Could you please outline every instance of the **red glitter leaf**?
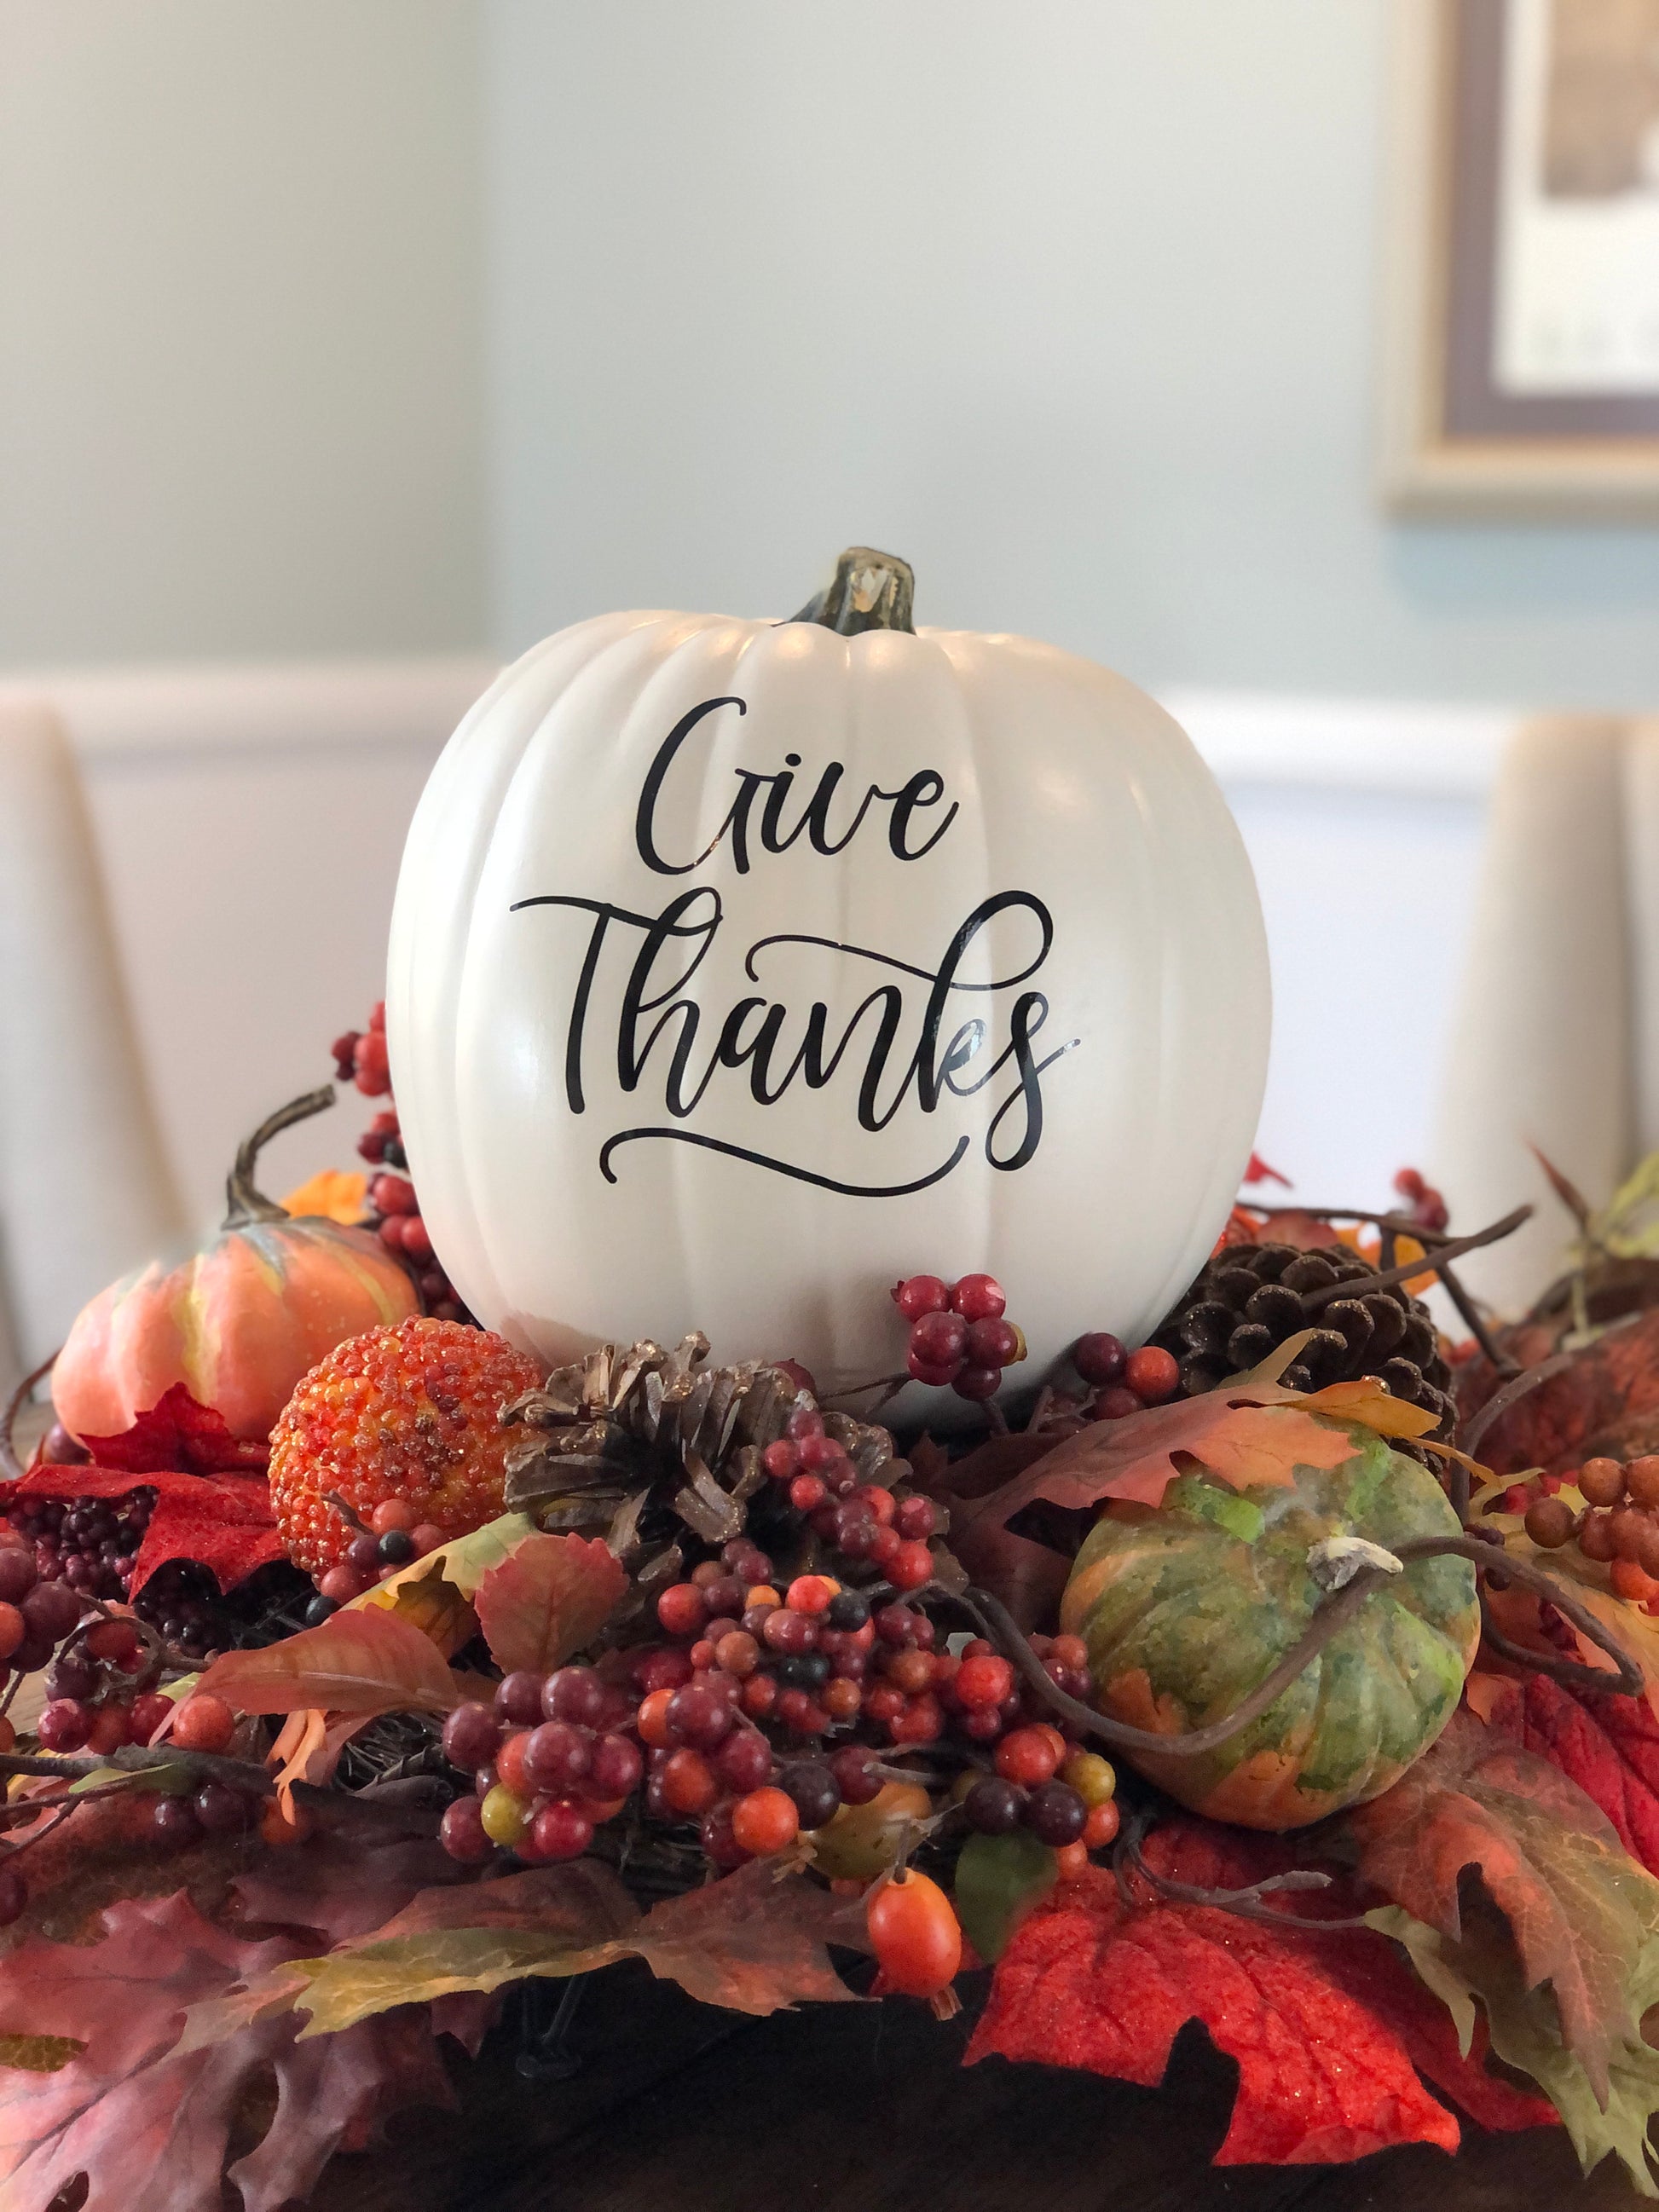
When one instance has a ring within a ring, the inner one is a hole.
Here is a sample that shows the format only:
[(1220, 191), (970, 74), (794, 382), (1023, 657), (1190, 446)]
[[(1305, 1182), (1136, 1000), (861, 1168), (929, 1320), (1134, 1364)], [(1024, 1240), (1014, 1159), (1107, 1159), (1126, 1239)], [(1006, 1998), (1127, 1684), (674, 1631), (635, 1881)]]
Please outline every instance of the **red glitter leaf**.
[(198, 1404), (182, 1384), (176, 1384), (130, 1429), (118, 1436), (81, 1439), (98, 1466), (145, 1474), (179, 1469), (208, 1475), (236, 1470), (264, 1470), (269, 1455), (265, 1443), (237, 1440), (216, 1410)]
[[(1460, 2136), (1456, 2119), (1421, 2086), (1420, 2070), (1486, 2127), (1517, 2128), (1553, 2121), (1553, 2109), (1484, 2072), (1481, 2047), (1462, 2058), (1449, 2016), (1387, 1939), (1363, 1929), (1321, 1930), (1287, 1909), (1283, 1929), (1206, 1905), (1163, 1901), (1127, 1907), (1112, 1877), (1093, 1869), (1083, 1881), (1064, 1885), (1018, 1929), (995, 1972), (990, 1998), (967, 2051), (969, 2063), (992, 2054), (1036, 2063), (1067, 2064), (1151, 2087), (1161, 2082), (1176, 2033), (1195, 2019), (1239, 2068), (1238, 2091), (1217, 2164), (1345, 2162), (1402, 2142), (1430, 2142), (1454, 2150)], [(1151, 1839), (1146, 1856), (1158, 1871), (1206, 1887), (1244, 1887), (1284, 1868), (1289, 1855), (1279, 1839), (1237, 1837), (1200, 1823), (1174, 1822)]]

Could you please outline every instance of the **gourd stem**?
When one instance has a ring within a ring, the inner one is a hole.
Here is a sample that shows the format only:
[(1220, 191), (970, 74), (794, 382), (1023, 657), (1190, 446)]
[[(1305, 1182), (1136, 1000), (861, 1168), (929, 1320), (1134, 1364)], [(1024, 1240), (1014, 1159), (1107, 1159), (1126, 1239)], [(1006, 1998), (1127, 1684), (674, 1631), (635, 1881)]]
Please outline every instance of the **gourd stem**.
[(289, 1218), (286, 1209), (266, 1198), (252, 1182), (258, 1156), (265, 1145), (287, 1128), (332, 1106), (337, 1094), (331, 1083), (289, 1102), (269, 1115), (240, 1146), (227, 1185), (228, 1212), (222, 1227), (228, 1231), (255, 1222), (273, 1222)]
[[(1117, 1748), (1168, 1758), (1195, 1757), (1219, 1747), (1264, 1714), (1328, 1644), (1356, 1616), (1367, 1599), (1393, 1583), (1391, 1571), (1367, 1567), (1316, 1608), (1303, 1637), (1235, 1711), (1206, 1727), (1171, 1735), (1139, 1729), (1109, 1718), (1058, 1688), (1005, 1607), (983, 1589), (945, 1593), (966, 1610), (1033, 1691), (1080, 1729)], [(1437, 1536), (1413, 1540), (1393, 1547), (1395, 1556), (1405, 1563), (1444, 1555), (1460, 1556), (1537, 1590), (1613, 1662), (1614, 1672), (1607, 1673), (1562, 1659), (1551, 1662), (1535, 1655), (1515, 1653), (1541, 1671), (1598, 1692), (1638, 1696), (1644, 1687), (1640, 1668), (1603, 1625), (1546, 1571), (1500, 1553), (1474, 1536)]]
[(898, 556), (861, 546), (847, 549), (839, 556), (831, 582), (789, 620), (814, 623), (847, 636), (878, 629), (914, 634), (914, 574), (909, 564)]

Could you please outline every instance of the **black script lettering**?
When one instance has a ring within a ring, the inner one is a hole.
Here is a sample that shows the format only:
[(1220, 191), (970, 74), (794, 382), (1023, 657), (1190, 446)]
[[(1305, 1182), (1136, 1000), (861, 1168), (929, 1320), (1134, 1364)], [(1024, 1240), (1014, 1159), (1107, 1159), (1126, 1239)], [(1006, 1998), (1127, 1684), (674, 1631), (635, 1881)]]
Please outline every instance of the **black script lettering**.
[(842, 834), (835, 835), (829, 812), (847, 771), (839, 760), (827, 763), (793, 827), (785, 830), (783, 817), (801, 756), (788, 752), (784, 769), (769, 773), (743, 767), (733, 770), (738, 792), (714, 836), (692, 860), (677, 862), (665, 858), (659, 846), (657, 817), (666, 779), (682, 748), (700, 724), (720, 708), (732, 706), (746, 714), (746, 702), (732, 695), (704, 701), (681, 717), (659, 745), (641, 786), (635, 825), (636, 850), (646, 865), (659, 874), (678, 875), (691, 872), (712, 856), (729, 831), (733, 867), (740, 876), (750, 870), (750, 819), (759, 793), (768, 791), (759, 815), (760, 848), (776, 856), (788, 851), (805, 833), (812, 849), (830, 858), (848, 847), (878, 800), (889, 805), (888, 843), (895, 857), (906, 862), (923, 858), (943, 838), (960, 809), (954, 800), (932, 834), (913, 849), (906, 841), (913, 814), (938, 805), (945, 792), (943, 779), (935, 769), (919, 770), (895, 791), (870, 783)]

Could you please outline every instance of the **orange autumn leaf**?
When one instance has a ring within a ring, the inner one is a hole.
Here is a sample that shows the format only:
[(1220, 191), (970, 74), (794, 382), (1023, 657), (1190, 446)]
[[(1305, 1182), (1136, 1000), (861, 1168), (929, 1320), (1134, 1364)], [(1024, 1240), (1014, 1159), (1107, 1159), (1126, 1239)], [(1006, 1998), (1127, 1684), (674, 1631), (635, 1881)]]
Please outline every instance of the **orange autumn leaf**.
[(1308, 1407), (1339, 1419), (1357, 1421), (1387, 1437), (1419, 1438), (1437, 1425), (1437, 1415), (1425, 1407), (1393, 1396), (1378, 1376), (1363, 1376), (1353, 1380), (1337, 1382), (1310, 1395), (1305, 1401)]
[(365, 1212), (368, 1179), (364, 1173), (333, 1169), (320, 1170), (289, 1193), (279, 1202), (295, 1218), (326, 1218), (350, 1227), (362, 1222)]
[(212, 1662), (201, 1677), (200, 1686), (244, 1713), (289, 1713), (314, 1707), (328, 1714), (368, 1716), (407, 1709), (447, 1711), (462, 1700), (455, 1679), (433, 1644), (416, 1628), (391, 1613), (341, 1610), (323, 1624), (262, 1648), (228, 1651)]

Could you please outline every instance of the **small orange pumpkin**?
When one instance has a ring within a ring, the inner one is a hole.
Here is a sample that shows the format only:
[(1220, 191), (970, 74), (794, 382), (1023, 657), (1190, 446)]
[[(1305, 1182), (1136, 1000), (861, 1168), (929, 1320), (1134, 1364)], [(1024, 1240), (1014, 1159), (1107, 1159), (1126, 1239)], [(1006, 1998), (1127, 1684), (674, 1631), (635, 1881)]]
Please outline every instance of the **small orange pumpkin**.
[(294, 1217), (259, 1193), (252, 1180), (258, 1152), (277, 1133), (333, 1103), (333, 1087), (325, 1085), (273, 1113), (241, 1146), (227, 1186), (229, 1211), (213, 1242), (176, 1267), (158, 1261), (106, 1289), (80, 1312), (52, 1370), (52, 1395), (58, 1419), (77, 1437), (105, 1437), (124, 1432), (177, 1384), (222, 1416), (234, 1437), (264, 1442), (299, 1379), (341, 1342), (373, 1328), (394, 1324), (419, 1311), (419, 1295), (407, 1270), (373, 1233), (317, 1216)]

